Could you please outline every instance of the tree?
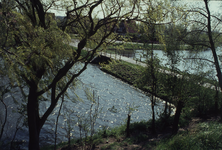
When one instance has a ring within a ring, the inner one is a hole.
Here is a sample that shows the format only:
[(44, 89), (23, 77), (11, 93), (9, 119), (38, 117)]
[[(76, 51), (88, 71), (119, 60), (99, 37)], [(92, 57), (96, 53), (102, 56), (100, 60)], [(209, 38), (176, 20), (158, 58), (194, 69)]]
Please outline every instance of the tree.
[(6, 103), (4, 101), (4, 96), (9, 90), (8, 88), (3, 86), (4, 87), (0, 87), (1, 98), (0, 99), (1, 104), (0, 106), (3, 105), (2, 109), (3, 111), (1, 113), (0, 120), (1, 118), (0, 123), (0, 141), (1, 141), (5, 128), (6, 122), (7, 124), (8, 111)]
[[(211, 15), (208, 4), (209, 2), (209, 0), (204, 0), (206, 11), (207, 15), (205, 15), (205, 16), (207, 20), (207, 33), (209, 40), (210, 48), (212, 52), (214, 60), (216, 70), (219, 83), (221, 89), (222, 91), (222, 75), (219, 63), (218, 56), (216, 50), (215, 40), (214, 39), (212, 34), (213, 34), (212, 28), (212, 24), (211, 24), (212, 22), (211, 17), (215, 18), (215, 19), (220, 22), (218, 24), (222, 22), (222, 20), (219, 18), (215, 16), (211, 16)], [(220, 36), (221, 33), (218, 34), (220, 35), (215, 35), (217, 36), (215, 37)]]
[[(220, 89), (222, 90), (222, 77), (219, 60), (219, 56), (217, 52), (217, 46), (221, 46), (221, 37), (220, 26), (222, 22), (220, 14), (211, 14), (211, 12), (209, 8), (209, 4), (210, 0), (203, 0), (204, 6), (205, 7), (201, 7), (187, 8), (186, 12), (187, 11), (188, 11), (190, 15), (195, 16), (188, 21), (189, 26), (186, 28), (191, 28), (187, 34), (183, 35), (182, 38), (185, 43), (189, 44), (196, 50), (201, 47), (201, 50), (206, 49), (210, 49), (212, 52), (213, 57), (213, 61), (205, 59), (201, 59), (203, 60), (211, 62), (215, 65), (215, 69), (217, 73), (217, 77), (219, 82)], [(188, 39), (191, 39), (192, 37), (192, 42)], [(201, 58), (197, 58), (195, 59), (199, 59)]]
[[(169, 97), (169, 101), (174, 104), (176, 108), (176, 112), (174, 118), (173, 129), (173, 133), (176, 133), (178, 129), (178, 125), (181, 111), (184, 106), (185, 102), (182, 98), (178, 99), (174, 98), (178, 96), (176, 91), (182, 88), (184, 86), (182, 85), (178, 85), (181, 83), (177, 80), (179, 72), (177, 67), (181, 60), (180, 51), (182, 44), (180, 40), (178, 40), (178, 37), (181, 33), (177, 26), (172, 22), (171, 24), (165, 26), (165, 32), (164, 37), (165, 49), (164, 51), (168, 59), (166, 65), (169, 69), (169, 71), (163, 71), (164, 72), (169, 72), (167, 73), (162, 75), (161, 80), (164, 86), (163, 91), (168, 94), (166, 95)], [(167, 111), (170, 109), (166, 101), (165, 105), (164, 116), (163, 116), (165, 120), (170, 116), (171, 111)]]
[[(184, 107), (188, 107), (188, 104), (191, 103), (192, 99), (197, 96), (200, 92), (201, 91), (200, 84), (202, 84), (201, 79), (202, 81), (203, 77), (197, 74), (193, 75), (193, 74), (190, 75), (189, 73), (190, 66), (188, 66), (189, 69), (182, 70), (184, 71), (179, 70), (178, 65), (183, 61), (183, 54), (181, 54), (181, 49), (185, 47), (183, 41), (180, 40), (180, 36), (182, 33), (183, 35), (185, 30), (181, 28), (181, 27), (174, 24), (170, 24), (167, 28), (168, 28), (165, 33), (164, 40), (166, 44), (165, 48), (165, 52), (168, 59), (166, 65), (169, 69), (169, 70), (162, 71), (161, 82), (162, 80), (163, 85), (163, 89), (162, 91), (169, 97), (169, 101), (175, 105), (176, 109), (173, 122), (172, 134), (176, 134), (178, 130), (180, 117)], [(200, 73), (199, 69), (196, 73)]]
[[(140, 16), (143, 18), (140, 18), (141, 24), (140, 24), (142, 32), (143, 32), (142, 37), (144, 44), (147, 48), (146, 53), (142, 54), (142, 56), (148, 59), (146, 60), (147, 66), (144, 71), (143, 76), (140, 80), (138, 85), (142, 88), (146, 87), (147, 92), (149, 92), (152, 94), (150, 97), (151, 106), (152, 112), (152, 133), (156, 135), (155, 118), (155, 112), (154, 108), (156, 104), (156, 98), (154, 95), (156, 95), (157, 91), (157, 84), (158, 80), (157, 76), (158, 72), (158, 67), (159, 63), (158, 59), (154, 56), (153, 47), (154, 42), (157, 41), (158, 35), (159, 37), (159, 31), (161, 31), (157, 29), (158, 23), (162, 21), (164, 19), (160, 16), (163, 14), (162, 9), (164, 9), (163, 6), (163, 2), (156, 1), (158, 2), (150, 1), (144, 1), (145, 8), (140, 11), (144, 12), (144, 16)], [(150, 45), (148, 42), (151, 42), (151, 47)]]
[(159, 75), (160, 63), (159, 59), (155, 56), (154, 51), (154, 44), (158, 42), (163, 42), (163, 33), (164, 25), (174, 21), (170, 20), (168, 22), (168, 18), (176, 9), (172, 7), (168, 1), (151, 1), (149, 0), (144, 2), (146, 7), (141, 11), (145, 13), (144, 14), (140, 19), (142, 28), (144, 33), (143, 32), (143, 37), (145, 37), (144, 45), (147, 47), (145, 56), (147, 59), (147, 67), (145, 71), (144, 70), (144, 75), (141, 79), (142, 81), (140, 86), (144, 87), (145, 86), (148, 92), (152, 94), (151, 97), (152, 120), (152, 133), (154, 134), (156, 133), (155, 120), (155, 112), (154, 108), (156, 104), (156, 96), (160, 96), (158, 91), (160, 91), (161, 86), (160, 88), (159, 79), (160, 81)]
[[(13, 116), (11, 115), (15, 109), (12, 106), (19, 108), (21, 105), (17, 103), (16, 95), (19, 93), (18, 88), (17, 86), (13, 86), (8, 82), (8, 78), (6, 76), (6, 67), (5, 69), (3, 65), (1, 65), (0, 70), (0, 111), (1, 109), (0, 116), (0, 148), (5, 149), (12, 149), (19, 146), (19, 144), (15, 144), (15, 141), (14, 141), (18, 131), (22, 128), (23, 119), (23, 115), (17, 112), (16, 116)], [(10, 121), (13, 119), (13, 122)], [(10, 132), (9, 130), (10, 128)]]
[[(189, 69), (182, 70), (182, 73), (178, 68), (179, 63), (183, 61), (185, 61), (181, 50), (188, 47), (184, 44), (184, 40), (180, 38), (187, 34), (187, 12), (183, 10), (182, 16), (178, 16), (176, 17), (183, 18), (178, 22), (173, 22), (167, 25), (165, 30), (165, 34), (164, 35), (163, 40), (165, 44), (165, 51), (167, 58), (168, 56), (168, 61), (166, 66), (171, 70), (167, 71), (166, 70), (166, 74), (162, 76), (163, 85), (164, 89), (163, 91), (168, 95), (170, 102), (174, 104), (176, 108), (176, 111), (174, 117), (172, 132), (174, 134), (176, 134), (178, 130), (178, 127), (181, 114), (182, 111), (185, 106), (188, 107), (188, 104), (199, 94), (201, 90), (200, 85), (202, 85), (201, 79), (202, 81), (205, 76), (203, 75), (205, 74), (200, 75), (202, 72), (199, 70), (194, 70), (197, 72), (194, 76), (194, 72), (191, 76), (189, 73), (191, 66), (189, 66)], [(201, 66), (198, 67), (201, 68)]]
[[(213, 38), (215, 42), (214, 45), (219, 45), (218, 39), (220, 38), (220, 32), (211, 32), (209, 27), (210, 21), (207, 15), (208, 11), (202, 8), (192, 8), (194, 9), (182, 10), (185, 14), (184, 20), (181, 20), (182, 25), (179, 26), (174, 24), (171, 28), (171, 32), (166, 36), (172, 36), (169, 38), (165, 37), (166, 47), (166, 52), (168, 57), (171, 61), (169, 63), (171, 72), (177, 72), (177, 69), (175, 67), (180, 59), (177, 55), (177, 51), (176, 51), (179, 47), (185, 43), (191, 45), (193, 49), (192, 52), (198, 53), (199, 51), (203, 51), (204, 48), (210, 48), (211, 50), (215, 50), (215, 48), (212, 44), (210, 37), (214, 37)], [(188, 104), (193, 99), (198, 97), (199, 100), (196, 100), (200, 103), (203, 102), (205, 97), (209, 95), (203, 90), (207, 90), (200, 86), (204, 86), (204, 79), (208, 73), (197, 70), (197, 74), (193, 75), (183, 74), (179, 78), (175, 76), (175, 78), (171, 77), (167, 77), (165, 87), (168, 87), (167, 92), (172, 99), (171, 101), (175, 104), (176, 108), (176, 112), (174, 117), (173, 130), (173, 134), (177, 133), (179, 120), (181, 112), (184, 106)], [(192, 58), (190, 59), (206, 60), (209, 62), (213, 62), (204, 58)], [(195, 15), (195, 17), (191, 17), (187, 21), (187, 14), (191, 15)], [(203, 15), (207, 19), (198, 18), (198, 14)], [(218, 24), (215, 24), (213, 28), (216, 29)], [(203, 99), (200, 95), (204, 92), (204, 96)], [(217, 66), (218, 61), (214, 61), (215, 65)], [(205, 0), (205, 6), (207, 9), (207, 3)], [(218, 21), (218, 17), (214, 16), (216, 20)], [(202, 67), (199, 63), (198, 69)], [(214, 105), (217, 106), (217, 100)], [(178, 32), (172, 32), (176, 30)], [(208, 34), (211, 33), (211, 36)], [(192, 84), (189, 82), (193, 82)], [(201, 107), (204, 108), (206, 107)]]
[[(177, 133), (180, 115), (183, 108), (188, 100), (190, 99), (189, 96), (192, 96), (191, 92), (194, 86), (191, 82), (191, 78), (188, 82), (188, 77), (186, 73), (178, 77), (178, 70), (176, 67), (181, 58), (176, 50), (181, 49), (184, 43), (180, 38), (179, 40), (179, 35), (183, 35), (186, 31), (186, 29), (182, 27), (187, 25), (181, 22), (182, 19), (186, 20), (187, 16), (187, 13), (183, 11), (183, 8), (177, 7), (168, 3), (158, 2), (154, 2), (148, 1), (149, 5), (146, 14), (146, 20), (144, 19), (141, 21), (145, 24), (142, 30), (145, 30), (147, 41), (151, 41), (150, 48), (147, 53), (150, 57), (150, 61), (148, 61), (147, 69), (149, 73), (144, 75), (145, 78), (149, 78), (147, 80), (141, 79), (144, 81), (143, 84), (147, 84), (151, 87), (147, 91), (156, 96), (160, 97), (164, 97), (164, 95), (168, 98), (164, 99), (167, 100), (175, 104), (176, 108), (176, 112), (174, 117), (173, 130), (173, 134)], [(164, 45), (164, 49), (168, 56), (170, 61), (170, 71), (162, 70), (158, 69), (158, 62), (153, 53), (154, 41), (158, 41)], [(155, 98), (151, 95), (151, 103), (153, 114), (152, 124), (153, 132), (155, 132), (155, 121), (154, 112)], [(175, 25), (177, 24), (183, 25), (181, 27)], [(166, 74), (163, 73), (166, 71)]]
[[(125, 2), (120, 0), (108, 1), (110, 0), (86, 1), (72, 1), (62, 4), (63, 3), (58, 4), (59, 1), (53, 0), (44, 2), (39, 0), (15, 0), (17, 8), (4, 9), (8, 8), (7, 3), (2, 2), (2, 8), (0, 12), (0, 19), (2, 27), (0, 33), (5, 34), (1, 38), (0, 51), (3, 64), (8, 68), (7, 72), (11, 83), (20, 86), (27, 87), (28, 91), (26, 102), (26, 106), (29, 131), (29, 150), (39, 150), (39, 134), (45, 122), (57, 104), (61, 96), (65, 93), (68, 88), (73, 86), (77, 78), (87, 67), (90, 61), (97, 52), (99, 47), (108, 43), (106, 39), (112, 35), (112, 30), (108, 30), (108, 26), (111, 24), (112, 29), (122, 18), (127, 17), (131, 18), (137, 6), (135, 0)], [(47, 11), (51, 8), (59, 9), (59, 5), (63, 7), (60, 9), (66, 9), (66, 20), (61, 29), (57, 27), (55, 20), (51, 17), (47, 15)], [(78, 32), (79, 40), (78, 46), (76, 50), (68, 46), (70, 39), (69, 35), (66, 32), (66, 28), (73, 25)], [(40, 102), (46, 100), (50, 101), (50, 105), (41, 117), (39, 113), (41, 108), (39, 108)], [(92, 49), (88, 51), (86, 56), (82, 57), (81, 54), (83, 48), (90, 45)], [(95, 14), (98, 12), (98, 7), (102, 17), (98, 20), (93, 19)], [(49, 93), (47, 97), (43, 96), (47, 93)], [(80, 62), (83, 62), (81, 67)]]

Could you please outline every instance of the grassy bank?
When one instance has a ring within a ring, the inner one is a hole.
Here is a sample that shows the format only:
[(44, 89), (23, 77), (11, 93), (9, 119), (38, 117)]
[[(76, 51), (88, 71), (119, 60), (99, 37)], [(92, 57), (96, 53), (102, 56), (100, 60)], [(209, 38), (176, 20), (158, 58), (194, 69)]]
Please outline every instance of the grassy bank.
[[(180, 129), (177, 135), (171, 137), (172, 125), (174, 116), (169, 117), (167, 120), (163, 117), (159, 116), (161, 117), (156, 121), (156, 129), (157, 133), (154, 135), (152, 134), (151, 125), (151, 121), (144, 121), (132, 123), (130, 125), (130, 137), (126, 137), (126, 123), (121, 126), (115, 128), (99, 130), (92, 138), (88, 137), (87, 138), (71, 140), (71, 145), (69, 148), (67, 142), (61, 143), (57, 145), (57, 150), (78, 150), (87, 149), (104, 150), (129, 149), (127, 150), (140, 149), (144, 150), (151, 149), (161, 150), (166, 149), (166, 150), (193, 149), (193, 150), (200, 149), (220, 149), (222, 140), (221, 135), (222, 126), (221, 122), (211, 118), (210, 112), (208, 115), (204, 114), (204, 119), (200, 116), (199, 116), (197, 111), (190, 111), (196, 108), (192, 106), (197, 103), (193, 100), (193, 102), (189, 103), (183, 110), (180, 119), (179, 125)], [(140, 66), (121, 61), (112, 63), (102, 67), (108, 72), (116, 76), (133, 85), (137, 86), (137, 81), (142, 75), (144, 68)], [(54, 146), (50, 146), (40, 149), (43, 150), (52, 150)], [(206, 104), (206, 108), (210, 107), (210, 104)], [(210, 111), (205, 110), (205, 113)], [(210, 97), (208, 99), (210, 102)], [(196, 117), (195, 119), (192, 117)]]
[[(179, 127), (182, 128), (186, 127), (187, 129), (183, 132), (181, 132), (175, 136), (171, 136), (164, 138), (157, 142), (147, 144), (154, 149), (214, 149), (222, 148), (220, 142), (221, 144), (221, 134), (218, 134), (217, 129), (220, 130), (222, 129), (222, 126), (220, 122), (210, 122), (206, 120), (210, 115), (215, 116), (214, 112), (216, 103), (219, 102), (221, 105), (221, 102), (216, 100), (215, 96), (222, 97), (221, 93), (216, 94), (215, 90), (210, 89), (196, 84), (191, 81), (193, 80), (187, 80), (188, 89), (189, 88), (197, 89), (192, 91), (193, 93), (189, 95), (188, 99), (181, 115), (180, 120)], [(145, 68), (132, 64), (125, 62), (120, 61), (118, 62), (111, 63), (102, 67), (103, 70), (127, 82), (128, 83), (132, 84), (136, 87), (141, 88), (138, 84), (138, 80), (142, 77), (145, 71)], [(159, 80), (161, 88), (160, 91), (158, 91), (156, 96), (164, 98), (167, 100), (170, 100), (170, 96), (166, 92), (163, 85), (164, 85), (163, 80)], [(204, 117), (206, 119), (201, 123), (199, 124), (195, 122), (195, 126), (189, 127), (188, 125), (193, 122), (192, 118), (197, 116), (201, 118)], [(195, 75), (189, 75), (189, 77), (194, 79), (201, 78), (201, 82), (212, 82), (211, 80)], [(171, 78), (171, 76), (163, 73), (160, 73), (159, 77), (169, 76), (166, 78)], [(167, 124), (169, 128), (172, 124), (171, 118), (168, 118)], [(161, 117), (157, 122), (161, 122), (163, 126), (164, 123)], [(147, 89), (142, 87), (142, 90), (149, 92), (148, 87)], [(159, 131), (168, 132), (164, 130), (160, 129)], [(187, 76), (189, 74), (183, 74)], [(175, 103), (172, 100), (171, 103)]]
[(144, 72), (144, 67), (137, 65), (122, 61), (115, 61), (111, 64), (107, 65), (103, 65), (100, 69), (116, 77), (121, 79), (126, 82), (132, 85), (135, 85), (136, 87), (136, 81), (141, 77), (143, 70)]
[[(99, 130), (92, 138), (89, 137), (81, 139), (72, 140), (70, 148), (67, 143), (62, 143), (58, 144), (57, 150), (65, 150), (72, 149), (70, 150), (87, 149), (103, 149), (101, 150), (112, 149), (114, 150), (119, 149), (140, 149), (144, 150), (151, 149), (163, 150), (164, 149), (168, 150), (170, 149), (175, 150), (182, 149), (222, 149), (222, 140), (220, 132), (222, 131), (222, 125), (219, 119), (218, 121), (211, 112), (215, 105), (215, 91), (194, 84), (187, 81), (186, 85), (190, 84), (190, 87), (194, 87), (195, 91), (187, 97), (189, 99), (182, 111), (179, 124), (180, 129), (177, 135), (173, 136), (171, 134), (174, 115), (166, 119), (164, 116), (160, 115), (158, 120), (156, 120), (156, 129), (157, 133), (153, 136), (151, 128), (151, 121), (143, 121), (130, 124), (130, 136), (126, 138), (126, 123), (121, 126), (115, 128)], [(102, 69), (112, 75), (149, 93), (149, 84), (145, 87), (140, 87), (140, 80), (146, 70), (145, 68), (140, 66), (121, 61), (114, 61), (107, 65), (102, 65)], [(165, 92), (164, 86), (161, 86), (161, 89), (157, 92), (157, 96), (170, 101), (169, 93)], [(166, 79), (172, 77), (160, 72), (158, 77)], [(49, 146), (41, 149), (42, 150), (49, 150), (53, 149), (53, 146)], [(159, 80), (159, 85), (166, 85), (163, 80)], [(193, 76), (191, 77), (195, 79), (197, 77)], [(222, 105), (220, 101), (218, 105)], [(218, 97), (221, 97), (220, 93)]]
[[(128, 83), (147, 92), (151, 92), (149, 89), (150, 83), (148, 82), (146, 86), (142, 86), (140, 85), (141, 81), (141, 78), (149, 78), (149, 76), (145, 77), (146, 69), (144, 67), (126, 62), (122, 61), (113, 61), (113, 62), (107, 65), (103, 65), (101, 69), (106, 72), (118, 78), (119, 78)], [(202, 85), (207, 82), (208, 83), (214, 83), (214, 81), (201, 76), (193, 75), (181, 72), (177, 72), (177, 73), (185, 76), (190, 78), (192, 79), (186, 80), (188, 86), (189, 83), (189, 87), (194, 87), (198, 89), (200, 91), (192, 91), (194, 92), (205, 91), (210, 94), (208, 98), (210, 99), (214, 99), (215, 94), (215, 90), (213, 90), (203, 87)], [(162, 72), (156, 72), (156, 76), (157, 76), (163, 80), (158, 80), (158, 86), (162, 88), (157, 91), (157, 97), (162, 98), (162, 99), (167, 101), (171, 98), (168, 97), (169, 92), (168, 94), (165, 88), (166, 88), (167, 85), (166, 80), (172, 79), (172, 76), (166, 73)], [(195, 80), (200, 80), (202, 83), (199, 85), (193, 82)], [(161, 69), (168, 70), (170, 70), (164, 67), (161, 67)], [(221, 98), (222, 95), (220, 94), (219, 94)]]
[[(116, 43), (107, 47), (107, 49), (117, 49), (121, 48), (127, 50), (139, 50), (144, 49), (151, 50), (152, 46), (152, 44), (150, 43), (138, 43), (134, 42), (132, 43), (129, 42), (125, 43)], [(153, 44), (153, 49), (158, 50), (164, 50), (165, 48), (166, 47), (162, 44)], [(179, 47), (181, 48), (179, 49), (177, 50), (191, 50), (191, 47), (189, 46), (184, 45)]]
[[(151, 134), (150, 128), (151, 126), (151, 121), (144, 121), (132, 123), (130, 126), (130, 137), (126, 137), (126, 124), (115, 128), (104, 130), (100, 130), (90, 139), (90, 137), (81, 139), (71, 140), (71, 146), (69, 147), (67, 142), (64, 142), (57, 145), (57, 150), (85, 150), (89, 149), (100, 150), (115, 150), (119, 149), (136, 150), (145, 150), (149, 149), (156, 150), (185, 150), (222, 149), (222, 134), (221, 136), (222, 128), (222, 123), (215, 118), (204, 119), (198, 118), (194, 118), (190, 123), (190, 125), (188, 126), (181, 127), (177, 135), (171, 137), (171, 129), (169, 125), (166, 129), (163, 125), (164, 121), (160, 119), (156, 123), (157, 127), (157, 131), (158, 131), (156, 135)], [(46, 146), (48, 147), (41, 148), (41, 150), (53, 150), (53, 146)], [(171, 121), (169, 118), (169, 123), (173, 122), (171, 117)]]
[(222, 130), (222, 126), (221, 122), (212, 121), (206, 121), (196, 124), (194, 124), (192, 128), (189, 128), (189, 130), (182, 132), (179, 134), (173, 137), (161, 140), (158, 144), (155, 149), (158, 150), (180, 150), (178, 149), (185, 150), (201, 150), (218, 149), (222, 149), (222, 136), (221, 132)]
[[(134, 50), (150, 50), (152, 49), (152, 45), (151, 44), (147, 44), (145, 45), (142, 43), (127, 43), (121, 44), (123, 43), (116, 43), (112, 45), (106, 47), (106, 49), (103, 49), (103, 52), (114, 54), (123, 54), (134, 53)], [(154, 44), (153, 47), (154, 50), (164, 50), (165, 48), (163, 44)], [(189, 46), (181, 46), (179, 50), (191, 50), (191, 47)]]
[[(109, 49), (116, 49), (131, 50), (136, 50), (147, 49), (151, 49), (151, 44), (147, 44), (145, 45), (142, 43), (122, 43), (124, 44), (120, 43), (116, 43), (116, 44), (111, 45), (106, 48)], [(165, 47), (161, 44), (154, 44), (153, 47), (154, 49), (159, 50), (163, 50), (164, 48)]]

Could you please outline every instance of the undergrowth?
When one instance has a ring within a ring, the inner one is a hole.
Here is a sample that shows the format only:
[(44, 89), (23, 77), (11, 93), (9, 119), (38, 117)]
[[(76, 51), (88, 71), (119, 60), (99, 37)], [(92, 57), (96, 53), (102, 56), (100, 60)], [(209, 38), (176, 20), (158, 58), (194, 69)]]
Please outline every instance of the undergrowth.
[(157, 144), (156, 150), (203, 150), (218, 149), (222, 149), (222, 133), (221, 135), (222, 129), (222, 124), (217, 122), (202, 122), (204, 123), (199, 123), (196, 128), (189, 132), (183, 132), (171, 138), (168, 138), (161, 141)]

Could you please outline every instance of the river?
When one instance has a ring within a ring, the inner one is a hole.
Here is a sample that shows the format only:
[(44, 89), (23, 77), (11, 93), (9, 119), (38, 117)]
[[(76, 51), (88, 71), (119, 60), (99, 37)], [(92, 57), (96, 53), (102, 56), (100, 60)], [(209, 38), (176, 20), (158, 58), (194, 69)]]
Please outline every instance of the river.
[[(79, 80), (79, 85), (73, 90), (69, 89), (68, 92), (71, 99), (77, 102), (73, 102), (66, 98), (61, 111), (61, 116), (59, 117), (58, 130), (58, 143), (63, 141), (67, 141), (67, 119), (70, 113), (71, 126), (72, 130), (71, 132), (72, 138), (78, 138), (80, 135), (78, 124), (79, 125), (81, 121), (81, 118), (83, 123), (85, 119), (89, 119), (88, 115), (90, 111), (91, 103), (87, 98), (86, 94), (83, 90), (87, 87), (90, 89), (91, 93), (95, 93), (97, 100), (99, 96), (99, 106), (100, 112), (96, 121), (95, 127), (96, 131), (98, 129), (115, 127), (124, 123), (127, 117), (128, 111), (129, 106), (134, 107), (139, 106), (136, 110), (132, 112), (132, 122), (135, 122), (143, 120), (147, 121), (147, 120), (151, 119), (151, 110), (149, 97), (141, 91), (117, 79), (112, 76), (101, 71), (97, 65), (93, 65), (89, 64), (86, 70), (80, 75)], [(54, 136), (55, 124), (60, 104), (58, 104), (53, 113), (49, 117), (42, 129), (40, 135), (40, 146), (51, 144), (53, 144), (54, 140)], [(12, 112), (12, 110), (16, 111), (16, 106), (13, 101), (11, 95), (6, 95), (5, 99), (7, 103), (9, 111), (8, 120), (4, 136), (4, 138), (9, 137), (8, 141), (11, 139), (15, 130), (16, 120), (19, 116), (18, 114)], [(20, 148), (27, 149), (28, 141), (28, 131), (27, 127), (22, 127), (22, 129), (17, 132), (16, 139), (20, 141), (23, 140), (22, 145), (20, 145)], [(42, 102), (40, 106), (42, 114), (49, 106), (49, 102)], [(156, 109), (156, 113), (159, 114), (163, 109), (163, 104), (161, 100), (157, 105)], [(22, 98), (17, 88), (16, 96), (17, 100)], [(2, 120), (3, 114), (4, 109), (1, 109), (1, 120)], [(78, 101), (77, 96), (73, 93), (76, 93), (82, 101)], [(0, 105), (1, 108), (3, 107), (1, 103)], [(95, 107), (93, 105), (93, 110)]]
[[(177, 61), (178, 61), (176, 65), (175, 66), (178, 70), (183, 71), (184, 71), (191, 74), (198, 73), (204, 73), (208, 72), (208, 78), (217, 80), (215, 67), (213, 63), (209, 61), (214, 61), (213, 56), (211, 50), (204, 51), (197, 53), (189, 51), (185, 51), (179, 50), (174, 53), (176, 54), (178, 58)], [(166, 67), (170, 68), (170, 61), (165, 52), (161, 50), (154, 50), (154, 55), (160, 60), (160, 64)], [(147, 52), (143, 50), (135, 50), (134, 52), (134, 56), (131, 56), (131, 58), (140, 60), (144, 62), (146, 61)], [(217, 47), (217, 52), (220, 59), (221, 51), (221, 47)], [(220, 64), (221, 66), (221, 61)]]
[[(141, 91), (131, 86), (112, 76), (101, 71), (97, 65), (89, 64), (86, 70), (80, 75), (77, 88), (76, 86), (73, 90), (69, 89), (68, 92), (70, 99), (65, 98), (58, 124), (58, 142), (67, 141), (68, 126), (67, 122), (70, 120), (71, 128), (70, 135), (74, 138), (80, 138), (79, 125), (85, 121), (89, 120), (90, 108), (95, 109), (95, 104), (88, 100), (85, 91), (87, 87), (90, 92), (94, 94), (97, 100), (99, 99), (99, 108), (100, 112), (97, 117), (95, 125), (95, 129), (111, 128), (123, 124), (127, 117), (129, 107), (139, 107), (134, 111), (132, 113), (132, 122), (151, 119), (151, 110), (149, 97)], [(182, 71), (187, 71), (191, 73), (195, 73), (197, 69), (204, 72), (213, 70), (213, 76), (215, 76), (214, 67), (212, 64), (207, 61), (198, 61), (198, 64), (193, 62), (194, 59), (183, 59), (189, 56), (213, 60), (211, 51), (205, 51), (198, 55), (185, 51), (181, 51), (178, 55), (181, 59), (177, 66)], [(14, 103), (11, 95), (7, 94), (4, 98), (9, 110), (8, 117), (8, 122), (5, 129), (4, 140), (8, 141), (12, 138), (15, 131), (16, 121), (19, 116), (19, 113), (14, 113), (20, 105)], [(40, 146), (54, 144), (54, 135), (56, 119), (60, 105), (60, 102), (49, 117), (42, 129), (40, 135)], [(23, 141), (19, 148), (27, 149), (28, 141), (28, 127), (21, 127), (23, 128), (17, 131), (16, 140)], [(167, 66), (168, 59), (164, 52), (160, 50), (155, 50), (154, 53), (161, 60), (161, 64)], [(145, 61), (146, 57), (140, 57), (146, 55), (146, 51), (140, 50), (136, 50), (135, 55), (133, 57)], [(42, 102), (40, 106), (41, 110), (40, 115), (44, 113), (49, 106), (49, 102)], [(22, 96), (18, 89), (14, 89), (13, 95), (17, 101), (21, 101)], [(156, 109), (156, 113), (159, 114), (163, 111), (163, 104), (160, 100)], [(1, 117), (0, 115), (2, 121), (4, 117), (4, 111), (2, 103), (0, 105)], [(85, 123), (89, 125), (86, 121)]]

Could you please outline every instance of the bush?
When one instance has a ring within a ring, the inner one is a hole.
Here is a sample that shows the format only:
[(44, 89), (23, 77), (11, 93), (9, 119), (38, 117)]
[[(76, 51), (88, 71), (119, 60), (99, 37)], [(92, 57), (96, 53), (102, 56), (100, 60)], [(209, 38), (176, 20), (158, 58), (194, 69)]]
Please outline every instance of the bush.
[(185, 132), (181, 133), (180, 134), (175, 136), (172, 138), (164, 140), (161, 141), (156, 148), (157, 150), (161, 149), (162, 150), (166, 149), (169, 150), (200, 150), (207, 149), (205, 150), (214, 149), (221, 149), (222, 147), (222, 136), (221, 134), (222, 130), (222, 126), (220, 123), (214, 122), (203, 122), (205, 123), (200, 123), (197, 127), (195, 131), (189, 133)]

